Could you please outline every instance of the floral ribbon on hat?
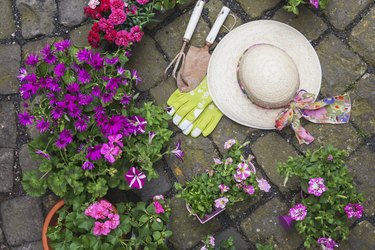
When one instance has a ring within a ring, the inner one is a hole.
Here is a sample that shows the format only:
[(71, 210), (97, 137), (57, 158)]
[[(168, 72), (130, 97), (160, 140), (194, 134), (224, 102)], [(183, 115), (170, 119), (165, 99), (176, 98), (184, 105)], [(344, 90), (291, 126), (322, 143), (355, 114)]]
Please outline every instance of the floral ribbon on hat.
[(295, 97), (293, 102), (290, 103), (289, 107), (280, 113), (275, 123), (276, 130), (281, 130), (289, 125), (291, 125), (300, 144), (304, 143), (309, 144), (314, 141), (314, 137), (305, 129), (301, 126), (300, 118), (302, 117), (311, 122), (323, 124), (343, 124), (348, 122), (350, 117), (351, 103), (349, 95), (347, 94), (332, 97), (328, 97), (314, 103), (315, 95), (307, 92), (306, 90), (300, 90)]

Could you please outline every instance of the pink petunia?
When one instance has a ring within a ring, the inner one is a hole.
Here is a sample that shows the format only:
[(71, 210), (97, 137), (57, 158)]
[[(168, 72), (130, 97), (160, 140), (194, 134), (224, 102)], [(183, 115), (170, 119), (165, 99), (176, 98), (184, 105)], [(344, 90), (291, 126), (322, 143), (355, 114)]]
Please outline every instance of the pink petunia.
[(218, 186), (222, 194), (223, 193), (224, 193), (230, 190), (231, 189), (227, 186), (223, 184), (221, 184)]
[(142, 189), (144, 185), (146, 177), (147, 176), (134, 167), (131, 167), (127, 173), (126, 172), (125, 178), (129, 185), (129, 187), (137, 189)]
[(109, 145), (113, 145), (117, 144), (119, 147), (123, 148), (123, 144), (121, 140), (122, 139), (122, 135), (121, 134), (118, 134), (109, 136), (108, 135)]
[(236, 173), (237, 173), (238, 176), (243, 180), (245, 180), (250, 176), (251, 172), (250, 168), (249, 168), (248, 164), (244, 163), (246, 162), (240, 162), (242, 163), (238, 164)]
[(158, 201), (154, 201), (153, 204), (154, 205), (156, 214), (163, 214), (165, 211), (163, 207)]
[(236, 142), (236, 140), (234, 139), (230, 139), (224, 143), (224, 149), (226, 149), (226, 150), (231, 148)]
[(307, 214), (307, 207), (302, 204), (297, 204), (297, 205), (289, 210), (289, 214), (292, 219), (297, 221), (301, 221), (304, 220)]
[(269, 192), (269, 191), (271, 187), (267, 180), (263, 179), (257, 179), (259, 189), (265, 192)]
[(247, 186), (243, 186), (243, 188), (244, 192), (250, 195), (253, 195), (255, 192), (255, 190), (253, 186), (251, 185), (245, 185)]
[(104, 143), (101, 148), (100, 151), (101, 154), (104, 155), (105, 159), (112, 164), (113, 163), (116, 161), (116, 157), (122, 152), (120, 148), (118, 146), (112, 145), (111, 145)]
[(219, 198), (215, 200), (215, 207), (220, 209), (224, 209), (226, 206), (226, 205), (228, 202), (229, 201), (228, 198), (224, 197), (220, 198)]

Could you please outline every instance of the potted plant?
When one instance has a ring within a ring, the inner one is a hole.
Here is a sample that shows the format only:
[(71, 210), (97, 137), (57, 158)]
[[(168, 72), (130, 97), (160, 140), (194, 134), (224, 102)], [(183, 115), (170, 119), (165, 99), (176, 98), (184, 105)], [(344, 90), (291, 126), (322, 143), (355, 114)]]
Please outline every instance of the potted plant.
[(201, 250), (216, 250), (214, 249), (221, 250), (234, 250), (236, 249), (234, 245), (233, 236), (231, 236), (227, 239), (220, 242), (220, 244), (215, 243), (215, 238), (213, 235), (209, 235), (201, 242), (204, 244), (201, 248)]
[[(299, 13), (298, 6), (301, 4), (305, 4), (306, 2), (302, 0), (288, 0), (287, 4), (283, 7), (289, 12), (291, 12), (298, 16)], [(320, 8), (324, 9), (327, 7), (329, 0), (308, 0), (309, 4), (313, 6), (313, 7), (317, 9)]]
[(186, 0), (130, 0), (126, 1), (120, 0), (90, 0), (88, 4), (84, 9), (85, 15), (93, 20), (94, 23), (88, 35), (88, 41), (91, 46), (95, 48), (99, 47), (102, 42), (126, 49), (133, 44), (140, 42), (143, 36), (143, 27), (152, 20), (155, 10), (162, 10), (162, 11), (173, 8), (176, 3), (184, 3)]
[(171, 236), (172, 232), (168, 231), (166, 225), (169, 221), (170, 213), (170, 209), (162, 196), (155, 196), (153, 202), (147, 205), (145, 202), (131, 203), (119, 203), (115, 206), (105, 200), (100, 200), (90, 204), (81, 200), (76, 200), (70, 205), (65, 205), (61, 207), (54, 216), (57, 219), (52, 223), (46, 219), (45, 226), (48, 227), (47, 233), (43, 235), (43, 246), (45, 250), (50, 249), (111, 249), (141, 249), (145, 248), (154, 249), (165, 247), (165, 239)]
[(238, 144), (233, 138), (225, 143), (224, 148), (228, 150), (227, 156), (222, 159), (214, 159), (215, 164), (211, 169), (187, 182), (183, 188), (181, 184), (175, 183), (175, 188), (181, 192), (177, 195), (185, 200), (190, 213), (196, 215), (201, 223), (205, 223), (221, 212), (227, 207), (232, 205), (236, 202), (241, 201), (250, 196), (255, 196), (260, 190), (268, 192), (271, 187), (265, 179), (259, 179), (256, 175), (256, 170), (254, 166), (251, 162), (252, 158), (251, 156), (246, 159), (242, 156), (243, 150), (248, 143)]
[[(112, 55), (106, 54), (102, 55), (89, 49), (72, 46), (68, 39), (44, 46), (39, 55), (30, 53), (25, 60), (26, 68), (21, 68), (19, 78), (21, 83), (20, 94), (24, 101), (22, 105), (23, 109), (18, 115), (20, 124), (27, 126), (34, 126), (40, 134), (28, 144), (33, 157), (42, 161), (38, 170), (23, 172), (23, 187), (30, 196), (42, 196), (47, 188), (66, 201), (81, 195), (97, 198), (104, 196), (109, 188), (127, 189), (132, 188), (142, 188), (146, 179), (158, 178), (158, 174), (153, 168), (153, 163), (163, 156), (162, 149), (169, 140), (172, 133), (168, 128), (169, 115), (161, 108), (148, 101), (138, 108), (135, 103), (138, 96), (133, 87), (142, 81), (135, 70), (131, 71), (124, 68), (126, 57), (121, 49)], [(182, 151), (174, 150), (176, 154)]]
[(357, 192), (352, 179), (345, 164), (346, 151), (336, 149), (331, 146), (323, 147), (313, 152), (308, 151), (305, 156), (290, 158), (284, 163), (278, 165), (278, 170), (282, 176), (285, 176), (287, 182), (288, 177), (296, 176), (300, 179), (301, 187), (304, 193), (308, 194), (307, 198), (302, 198), (300, 203), (296, 204), (289, 211), (288, 217), (295, 222), (295, 226), (297, 230), (305, 239), (304, 246), (309, 249), (317, 245), (322, 245), (326, 249), (333, 249), (339, 245), (334, 241), (345, 240), (348, 238), (350, 222), (350, 218), (360, 218), (363, 212), (363, 208), (361, 204), (363, 200), (362, 195)]

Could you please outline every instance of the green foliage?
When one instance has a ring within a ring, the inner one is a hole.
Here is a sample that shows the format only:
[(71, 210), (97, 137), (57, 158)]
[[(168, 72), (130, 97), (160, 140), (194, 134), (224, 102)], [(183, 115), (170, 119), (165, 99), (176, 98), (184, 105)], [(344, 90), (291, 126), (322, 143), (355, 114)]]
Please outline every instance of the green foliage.
[[(211, 169), (187, 182), (184, 188), (181, 184), (175, 184), (175, 188), (179, 191), (178, 197), (185, 199), (186, 203), (191, 207), (192, 213), (202, 217), (206, 214), (210, 214), (213, 210), (215, 200), (222, 197), (228, 198), (228, 202), (227, 207), (233, 205), (235, 202), (242, 201), (250, 195), (245, 193), (242, 188), (243, 185), (252, 185), (256, 192), (251, 196), (255, 197), (259, 189), (255, 174), (253, 173), (239, 185), (239, 183), (235, 181), (234, 176), (236, 173), (238, 163), (244, 162), (249, 165), (251, 164), (250, 159), (246, 160), (242, 156), (244, 148), (248, 143), (242, 145), (235, 143), (229, 150), (226, 157), (223, 159), (221, 164), (214, 165)], [(222, 194), (218, 185), (223, 184), (230, 188), (230, 190)], [(225, 162), (229, 157), (233, 159), (233, 163), (226, 164)]]
[[(309, 0), (288, 0), (287, 4), (284, 7), (284, 9), (297, 15), (299, 14), (299, 8), (298, 10), (299, 5), (309, 3)], [(327, 7), (329, 0), (319, 0), (319, 8), (326, 9), (324, 8), (328, 8)]]
[(115, 205), (120, 216), (120, 223), (118, 227), (110, 232), (107, 236), (94, 236), (93, 230), (95, 219), (85, 215), (84, 211), (90, 204), (78, 199), (74, 199), (71, 205), (66, 205), (57, 212), (58, 216), (57, 225), (49, 226), (47, 234), (50, 246), (57, 250), (67, 250), (73, 249), (88, 250), (95, 249), (99, 250), (106, 249), (167, 249), (166, 243), (166, 239), (172, 235), (172, 232), (168, 230), (166, 225), (169, 221), (170, 213), (170, 209), (164, 200), (158, 200), (165, 210), (164, 214), (157, 214), (153, 203), (148, 204), (141, 202), (136, 204), (132, 203), (120, 203)]
[(256, 249), (259, 250), (274, 250), (274, 247), (270, 244), (264, 244), (256, 243)]
[(211, 250), (235, 250), (234, 241), (232, 236), (231, 236), (227, 239), (220, 242), (220, 244), (218, 244), (215, 240), (214, 236), (210, 235), (207, 235), (204, 240), (202, 240), (204, 247), (202, 247), (202, 249)]
[(161, 11), (165, 11), (173, 8), (177, 5), (175, 4), (182, 4), (186, 2), (188, 0), (154, 0), (154, 4), (153, 4), (155, 9)]
[(278, 164), (278, 170), (281, 175), (286, 177), (286, 182), (289, 177), (296, 176), (300, 179), (302, 190), (307, 194), (308, 183), (310, 179), (320, 177), (324, 179), (324, 183), (327, 189), (320, 197), (309, 195), (307, 199), (302, 199), (302, 204), (307, 207), (307, 215), (304, 220), (296, 222), (296, 230), (305, 238), (304, 247), (309, 248), (314, 247), (318, 238), (323, 237), (329, 237), (335, 240), (345, 240), (348, 238), (350, 222), (347, 218), (345, 213), (344, 208), (348, 203), (359, 203), (363, 201), (362, 195), (357, 193), (356, 189), (353, 183), (353, 179), (349, 173), (345, 162), (346, 152), (341, 150), (336, 149), (331, 146), (327, 146), (313, 152), (308, 151), (305, 157), (301, 156), (288, 159), (286, 163)]

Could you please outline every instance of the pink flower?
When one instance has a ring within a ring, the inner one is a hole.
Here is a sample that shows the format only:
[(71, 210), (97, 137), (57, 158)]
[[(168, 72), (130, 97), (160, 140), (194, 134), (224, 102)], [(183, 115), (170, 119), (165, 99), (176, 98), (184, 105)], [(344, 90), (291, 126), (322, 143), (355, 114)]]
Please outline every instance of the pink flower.
[(355, 204), (349, 203), (349, 204), (345, 206), (344, 210), (348, 218), (356, 217), (357, 218), (361, 218), (363, 213), (363, 206), (359, 204)]
[(324, 184), (324, 179), (322, 178), (311, 178), (309, 181), (308, 193), (318, 197), (322, 195), (327, 189)]
[(307, 131), (302, 127), (300, 127), (300, 128), (296, 130), (296, 135), (298, 140), (300, 144), (302, 143), (309, 144), (313, 142), (314, 141), (314, 137)]
[(114, 26), (112, 22), (104, 18), (101, 18), (98, 23), (99, 27), (99, 28), (101, 31), (106, 32), (114, 29)]
[(96, 221), (94, 225), (93, 232), (94, 235), (97, 236), (104, 235), (108, 235), (110, 232), (110, 227), (109, 229), (108, 224), (97, 221)]
[(240, 162), (242, 163), (238, 164), (236, 173), (237, 173), (238, 176), (243, 180), (245, 180), (250, 176), (251, 172), (250, 168), (249, 168), (248, 164), (244, 163), (246, 162)]
[(165, 212), (164, 208), (163, 207), (158, 201), (154, 201), (153, 204), (155, 208), (155, 212), (158, 214), (161, 214)]
[(114, 146), (116, 143), (119, 147), (123, 148), (123, 144), (121, 140), (122, 139), (122, 135), (121, 134), (118, 134), (114, 135), (108, 136), (109, 144), (110, 145)]
[(289, 210), (289, 214), (292, 219), (298, 221), (303, 221), (307, 214), (307, 208), (302, 204), (297, 204), (297, 205)]
[(106, 224), (107, 222), (107, 226), (111, 229), (116, 229), (120, 223), (120, 216), (118, 214), (114, 214), (112, 213), (108, 215), (108, 219), (110, 219), (105, 222)]
[(247, 186), (243, 186), (243, 188), (244, 192), (245, 192), (250, 195), (253, 195), (255, 192), (255, 190), (253, 186), (251, 185), (245, 185)]
[(124, 23), (127, 17), (123, 9), (114, 9), (110, 15), (109, 17), (109, 21), (114, 25), (119, 25)]
[(112, 145), (111, 145), (104, 143), (101, 148), (100, 152), (107, 160), (109, 162), (112, 164), (113, 163), (116, 161), (116, 157), (122, 152), (120, 148), (118, 146)]
[(223, 164), (222, 163), (222, 161), (221, 160), (217, 158), (213, 158), (215, 165)]
[(85, 210), (85, 215), (93, 218), (97, 220), (98, 219), (103, 219), (107, 218), (107, 217), (110, 212), (107, 208), (101, 205), (97, 202), (96, 202), (91, 205)]
[(318, 239), (317, 243), (321, 245), (324, 245), (325, 249), (328, 250), (332, 250), (336, 247), (338, 247), (338, 245), (333, 239), (329, 238), (322, 237)]
[(148, 3), (150, 1), (148, 0), (136, 0), (139, 4), (144, 5)]
[(100, 3), (99, 0), (90, 0), (88, 4), (88, 5), (91, 9), (95, 9)]
[(329, 156), (328, 154), (327, 160), (329, 161), (333, 161), (334, 157), (330, 154)]
[(121, 31), (118, 31), (116, 35), (115, 44), (118, 46), (122, 46), (126, 47), (129, 46), (130, 42), (130, 35), (127, 31), (123, 30), (119, 30)]
[(144, 174), (134, 167), (131, 167), (127, 173), (126, 172), (125, 178), (131, 188), (142, 189), (145, 182), (146, 176), (145, 174)]
[(131, 28), (130, 32), (132, 37), (132, 41), (139, 42), (141, 41), (144, 34), (141, 30), (139, 26), (135, 26)]
[(224, 149), (226, 149), (226, 150), (231, 148), (236, 142), (236, 140), (234, 139), (230, 139), (224, 143)]
[(229, 165), (233, 163), (233, 159), (230, 157), (228, 157), (225, 161), (225, 165)]
[(317, 10), (319, 6), (319, 0), (309, 0), (309, 3), (315, 7)]
[(111, 7), (111, 9), (112, 11), (116, 9), (124, 9), (125, 5), (123, 1), (124, 0), (112, 0), (110, 1)]
[(227, 186), (223, 184), (221, 184), (218, 186), (221, 191), (221, 193), (224, 193), (230, 190), (231, 189)]
[(209, 243), (213, 248), (215, 245), (215, 239), (211, 234), (209, 237)]
[(265, 192), (269, 192), (269, 191), (271, 187), (267, 180), (263, 179), (257, 179), (258, 185), (260, 190), (264, 191)]
[(228, 203), (228, 198), (224, 197), (220, 198), (219, 198), (215, 200), (215, 207), (220, 209), (224, 209), (225, 208), (227, 203)]
[(154, 196), (153, 197), (153, 201), (162, 200), (164, 200), (164, 196), (162, 195), (156, 195)]
[(234, 178), (236, 182), (242, 182), (242, 180), (240, 176), (236, 174), (234, 174)]

